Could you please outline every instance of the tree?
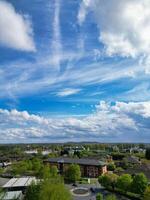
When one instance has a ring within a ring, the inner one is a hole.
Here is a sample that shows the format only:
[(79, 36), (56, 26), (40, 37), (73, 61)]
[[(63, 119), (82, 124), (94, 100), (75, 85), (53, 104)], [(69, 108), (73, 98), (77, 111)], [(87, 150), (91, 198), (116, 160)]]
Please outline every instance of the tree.
[(40, 170), (42, 166), (42, 164), (41, 160), (40, 160), (36, 158), (35, 157), (32, 161), (32, 169), (35, 173), (39, 173)]
[(110, 171), (114, 171), (116, 167), (114, 163), (109, 163), (107, 167), (108, 170)]
[(146, 159), (150, 160), (150, 148), (147, 148), (146, 151), (145, 155)]
[(15, 163), (12, 167), (12, 173), (15, 175), (22, 175), (27, 172), (28, 168), (28, 165), (26, 161), (21, 161), (17, 163)]
[(129, 191), (130, 187), (131, 187), (132, 179), (131, 175), (127, 174), (124, 174), (118, 178), (117, 183), (118, 184), (116, 184), (118, 188), (125, 192)]
[(56, 166), (51, 166), (50, 168), (50, 172), (51, 176), (56, 177), (57, 177), (58, 173), (58, 170)]
[(33, 182), (28, 188), (25, 195), (25, 200), (39, 200), (40, 191), (41, 185), (42, 184), (36, 184)]
[(107, 188), (111, 188), (110, 187), (114, 190), (118, 177), (118, 175), (109, 173), (106, 174), (99, 177), (99, 183), (103, 186)]
[(3, 200), (4, 195), (4, 191), (0, 188), (0, 200)]
[(148, 186), (145, 191), (144, 193), (144, 197), (143, 200), (150, 200), (150, 186)]
[(70, 182), (75, 182), (81, 178), (81, 173), (79, 165), (73, 164), (69, 166), (65, 173), (65, 178)]
[(96, 196), (96, 200), (103, 200), (103, 195), (100, 193), (99, 192)]
[(25, 195), (25, 200), (61, 200), (72, 200), (72, 199), (71, 195), (69, 191), (65, 186), (63, 183), (59, 183), (55, 184), (50, 182), (50, 180), (45, 180), (37, 184), (33, 183), (29, 186)]
[(42, 166), (39, 172), (39, 174), (40, 178), (45, 180), (50, 178), (51, 176), (50, 171), (50, 167), (46, 165), (47, 166)]
[(108, 195), (106, 198), (106, 200), (117, 200), (115, 195)]
[(148, 184), (148, 181), (146, 177), (143, 173), (138, 173), (140, 174), (135, 175), (133, 179), (132, 186), (132, 191), (137, 194), (143, 195), (144, 192)]
[(39, 197), (39, 200), (61, 200), (59, 199), (64, 200), (71, 200), (72, 198), (72, 197), (69, 191), (65, 186), (65, 185), (60, 183), (56, 184), (51, 184), (47, 181), (45, 182), (43, 182)]

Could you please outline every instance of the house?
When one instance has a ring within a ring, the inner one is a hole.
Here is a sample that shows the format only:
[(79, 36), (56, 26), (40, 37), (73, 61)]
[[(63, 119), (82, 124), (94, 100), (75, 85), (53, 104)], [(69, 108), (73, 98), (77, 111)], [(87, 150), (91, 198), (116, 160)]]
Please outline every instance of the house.
[(23, 195), (22, 191), (8, 191), (10, 192), (3, 193), (0, 197), (0, 199), (5, 200), (12, 200), (16, 199), (19, 200), (23, 200)]
[(125, 160), (128, 164), (137, 165), (141, 164), (141, 162), (138, 157), (133, 156), (129, 156), (125, 158), (124, 157), (124, 162)]
[(49, 158), (49, 159), (44, 161), (44, 163), (49, 165), (52, 166), (57, 166), (58, 170), (60, 174), (63, 174), (70, 164), (78, 164), (80, 166), (81, 174), (82, 176), (91, 178), (95, 178), (107, 172), (107, 164), (104, 162), (98, 160), (90, 159), (81, 159), (65, 158), (61, 157), (59, 158)]

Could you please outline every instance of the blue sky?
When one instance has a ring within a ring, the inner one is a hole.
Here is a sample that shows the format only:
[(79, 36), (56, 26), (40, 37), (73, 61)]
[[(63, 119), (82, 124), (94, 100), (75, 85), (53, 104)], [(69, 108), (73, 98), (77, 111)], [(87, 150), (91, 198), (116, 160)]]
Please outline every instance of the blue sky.
[(0, 137), (1, 142), (31, 142), (46, 141), (50, 142), (57, 141), (81, 141), (86, 140), (104, 142), (119, 142), (123, 141), (130, 142), (150, 142), (149, 128), (150, 118), (150, 80), (150, 24), (149, 20), (150, 14), (150, 5), (149, 0), (111, 0), (107, 2), (103, 0), (24, 0), (20, 1), (16, 0), (0, 0), (0, 120), (0, 126), (1, 130)]

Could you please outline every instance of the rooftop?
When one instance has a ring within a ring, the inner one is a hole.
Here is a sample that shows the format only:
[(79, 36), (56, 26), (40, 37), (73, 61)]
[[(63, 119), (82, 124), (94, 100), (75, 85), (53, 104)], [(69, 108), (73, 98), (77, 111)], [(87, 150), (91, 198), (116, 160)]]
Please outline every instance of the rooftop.
[(93, 159), (80, 159), (68, 158), (64, 158), (60, 157), (58, 158), (50, 158), (47, 160), (46, 161), (46, 162), (55, 163), (65, 163), (72, 164), (87, 165), (102, 166), (106, 165), (106, 163), (102, 161)]
[(9, 191), (11, 192), (6, 192), (2, 198), (4, 200), (12, 200), (18, 198), (20, 198), (22, 195), (22, 191)]
[(36, 178), (34, 177), (25, 177), (23, 178), (14, 178), (10, 179), (7, 183), (2, 186), (4, 188), (21, 187), (26, 187), (30, 185), (31, 183), (36, 181)]

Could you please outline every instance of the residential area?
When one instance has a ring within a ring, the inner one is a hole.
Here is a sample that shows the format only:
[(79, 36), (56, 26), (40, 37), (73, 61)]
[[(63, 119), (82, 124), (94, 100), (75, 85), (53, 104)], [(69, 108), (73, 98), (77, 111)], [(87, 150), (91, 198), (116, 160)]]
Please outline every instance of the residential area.
[(34, 200), (41, 199), (45, 200), (49, 199), (49, 195), (52, 195), (51, 199), (59, 199), (58, 194), (61, 193), (62, 200), (71, 200), (69, 199), (78, 200), (99, 200), (103, 199), (114, 200), (128, 200), (132, 199), (143, 200), (148, 200), (150, 195), (150, 144), (110, 144), (88, 143), (65, 143), (63, 144), (40, 144), (0, 145), (0, 189), (1, 187), (0, 199), (7, 200), (19, 199), (22, 200)]

